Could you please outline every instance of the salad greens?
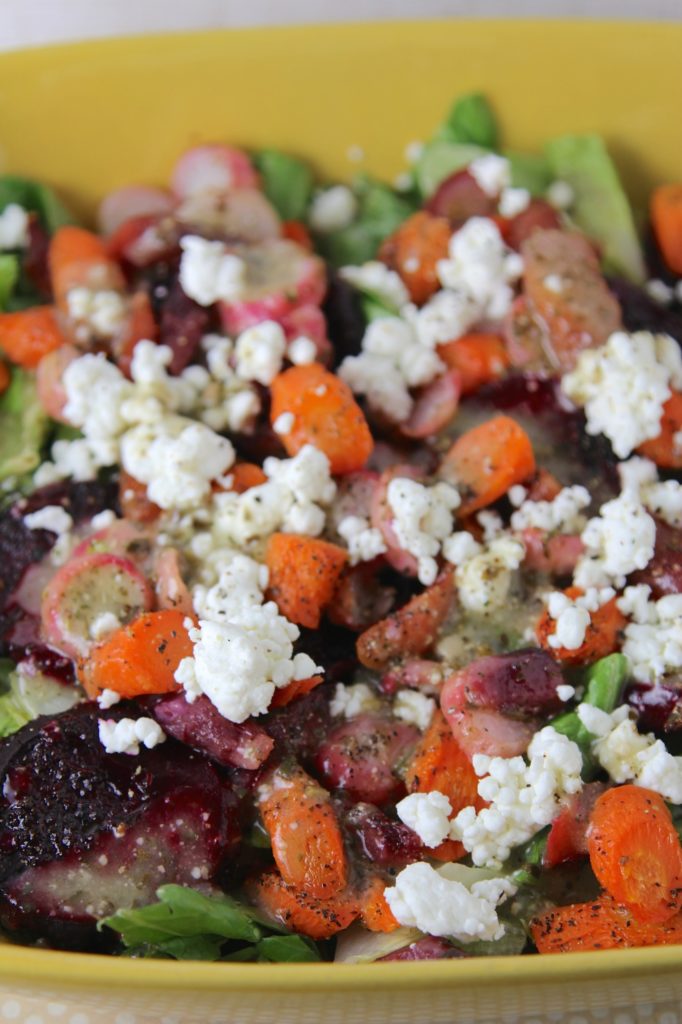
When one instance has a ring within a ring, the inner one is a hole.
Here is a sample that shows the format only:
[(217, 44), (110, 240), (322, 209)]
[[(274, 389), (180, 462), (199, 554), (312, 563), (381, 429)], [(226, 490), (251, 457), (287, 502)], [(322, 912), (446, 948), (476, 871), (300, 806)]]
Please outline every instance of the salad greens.
[(24, 177), (13, 175), (1, 175), (0, 180), (0, 212), (11, 203), (15, 203), (37, 214), (44, 228), (51, 233), (63, 225), (75, 223), (74, 217), (56, 194), (49, 186)]
[(461, 144), (473, 144), (484, 149), (495, 150), (499, 145), (499, 131), (496, 117), (487, 98), (482, 93), (471, 93), (458, 98), (451, 107), (446, 117), (434, 134), (434, 139)]
[(278, 150), (268, 149), (260, 152), (255, 158), (255, 163), (261, 175), (264, 193), (284, 220), (303, 219), (311, 199), (313, 188), (313, 175), (309, 165), (303, 161)]
[(359, 207), (356, 219), (346, 227), (317, 239), (319, 249), (333, 265), (338, 267), (348, 264), (361, 264), (375, 258), (379, 246), (414, 210), (414, 204), (408, 199), (398, 194), (388, 186), (366, 175), (358, 175), (353, 184), (353, 189), (358, 200)]
[(49, 419), (38, 398), (35, 375), (15, 366), (9, 387), (0, 398), (0, 481), (13, 477), (20, 477), (35, 470), (40, 463), (41, 451), (49, 429)]
[[(610, 714), (620, 702), (623, 688), (629, 672), (628, 660), (623, 654), (615, 653), (599, 660), (586, 671), (585, 678), (585, 690), (582, 702), (591, 705)], [(549, 723), (559, 732), (565, 735), (581, 748), (585, 765), (583, 777), (591, 776), (595, 770), (594, 760), (591, 751), (591, 745), (594, 738), (581, 721), (576, 709), (563, 713)]]
[(15, 665), (11, 660), (2, 658), (0, 662), (0, 737), (3, 738), (17, 731), (29, 722), (42, 715), (53, 715), (69, 709), (80, 699), (76, 689), (42, 675), (28, 676), (15, 670)]

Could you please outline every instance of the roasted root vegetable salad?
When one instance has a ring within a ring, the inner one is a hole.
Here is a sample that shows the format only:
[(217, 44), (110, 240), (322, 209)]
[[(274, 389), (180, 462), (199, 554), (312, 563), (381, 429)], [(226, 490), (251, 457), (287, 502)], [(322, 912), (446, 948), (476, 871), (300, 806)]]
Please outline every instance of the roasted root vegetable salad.
[(460, 98), (429, 142), (410, 145), (408, 169), (390, 186), (359, 174), (352, 184), (316, 185), (308, 165), (284, 153), (206, 143), (179, 156), (167, 189), (126, 185), (103, 199), (96, 231), (77, 224), (49, 188), (22, 178), (0, 177), (0, 790), (0, 926), (10, 941), (128, 956), (226, 961), (409, 960), (605, 949), (682, 941), (682, 184), (659, 185), (639, 233), (605, 144), (595, 136), (561, 136), (533, 155), (505, 149), (485, 97)]

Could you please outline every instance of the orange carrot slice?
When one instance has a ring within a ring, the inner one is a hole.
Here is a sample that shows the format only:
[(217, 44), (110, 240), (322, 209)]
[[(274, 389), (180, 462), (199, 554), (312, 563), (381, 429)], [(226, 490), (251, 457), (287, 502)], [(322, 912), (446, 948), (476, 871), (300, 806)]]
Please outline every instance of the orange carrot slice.
[(540, 954), (546, 954), (676, 944), (682, 943), (682, 913), (666, 921), (656, 924), (646, 923), (636, 918), (630, 910), (620, 905), (606, 894), (591, 902), (561, 906), (535, 918), (530, 925), (531, 936)]
[(509, 357), (502, 338), (496, 334), (480, 332), (468, 334), (438, 346), (438, 354), (448, 367), (458, 370), (461, 376), (462, 395), (471, 394), (484, 385), (503, 376), (510, 363)]
[(66, 340), (59, 328), (56, 320), (54, 308), (50, 306), (39, 306), (15, 312), (0, 314), (0, 349), (12, 362), (29, 369), (35, 368), (44, 356), (62, 346)]
[(266, 871), (246, 885), (247, 892), (257, 907), (284, 926), (296, 932), (317, 940), (326, 939), (347, 928), (358, 916), (357, 902), (343, 894), (327, 899), (319, 899), (290, 885), (275, 871)]
[(314, 538), (276, 532), (269, 538), (265, 558), (269, 574), (269, 593), (283, 614), (291, 621), (310, 628), (317, 628), (323, 611), (332, 599), (340, 574), (348, 559), (348, 552), (334, 544)]
[(671, 270), (678, 275), (682, 275), (682, 184), (669, 184), (660, 186), (654, 190), (651, 200), (651, 216), (654, 232), (666, 263)]
[[(587, 627), (584, 641), (578, 649), (551, 646), (550, 639), (556, 630), (556, 622), (550, 615), (548, 610), (544, 611), (536, 627), (536, 634), (541, 647), (554, 657), (568, 665), (587, 665), (620, 649), (622, 633), (627, 621), (617, 606), (617, 598), (614, 597), (595, 612), (591, 613), (590, 623)], [(583, 591), (576, 587), (570, 587), (564, 592), (568, 598), (574, 599), (582, 595)]]

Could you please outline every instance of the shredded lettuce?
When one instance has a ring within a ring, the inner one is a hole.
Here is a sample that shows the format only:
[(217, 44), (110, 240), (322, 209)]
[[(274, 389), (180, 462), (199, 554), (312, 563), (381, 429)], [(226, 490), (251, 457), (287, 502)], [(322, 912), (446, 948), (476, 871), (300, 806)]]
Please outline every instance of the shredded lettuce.
[(38, 398), (34, 373), (14, 367), (9, 387), (0, 398), (0, 481), (32, 472), (40, 464), (41, 450), (49, 428), (49, 420)]
[(301, 220), (305, 215), (311, 198), (313, 186), (313, 176), (310, 167), (303, 161), (277, 150), (270, 149), (263, 151), (256, 156), (255, 163), (261, 175), (265, 194), (284, 220)]

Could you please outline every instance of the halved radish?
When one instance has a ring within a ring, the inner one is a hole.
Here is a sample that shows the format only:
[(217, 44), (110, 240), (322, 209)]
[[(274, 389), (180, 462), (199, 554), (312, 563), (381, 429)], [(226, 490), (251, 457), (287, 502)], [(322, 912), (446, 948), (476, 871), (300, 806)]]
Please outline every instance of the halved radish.
[(110, 236), (124, 223), (132, 218), (144, 216), (160, 216), (170, 213), (175, 205), (174, 199), (166, 190), (144, 185), (129, 185), (118, 189), (108, 194), (100, 204), (97, 214), (97, 221), (100, 231), (105, 235)]
[(225, 195), (210, 194), (198, 194), (184, 201), (176, 210), (177, 221), (189, 231), (230, 241), (240, 241), (248, 243), (256, 243), (281, 236), (281, 221), (275, 209), (262, 192), (253, 188), (239, 188)]
[(426, 204), (426, 210), (437, 216), (446, 217), (454, 227), (459, 226), (472, 216), (492, 216), (496, 208), (496, 199), (486, 194), (469, 171), (463, 168), (446, 178)]
[(107, 252), (116, 260), (129, 263), (134, 267), (144, 268), (161, 259), (171, 262), (179, 255), (179, 247), (180, 229), (174, 218), (167, 216), (159, 217), (155, 215), (140, 215), (126, 220), (106, 240)]
[(274, 239), (258, 245), (235, 250), (246, 264), (243, 300), (231, 303), (220, 303), (220, 313), (223, 325), (229, 334), (238, 334), (249, 327), (267, 320), (280, 321), (295, 309), (308, 305), (319, 305), (324, 297), (326, 286), (326, 272), (324, 262), (295, 243), (282, 239)]
[(66, 369), (80, 354), (76, 347), (70, 344), (66, 344), (44, 356), (39, 362), (36, 373), (36, 381), (38, 397), (43, 408), (51, 417), (59, 422), (68, 423), (63, 414), (67, 398), (63, 383), (63, 376)]
[(318, 305), (306, 304), (297, 307), (283, 316), (280, 322), (288, 341), (293, 341), (302, 336), (312, 341), (316, 349), (315, 360), (329, 366), (333, 353), (333, 346), (327, 335), (327, 319)]
[(469, 707), (462, 710), (451, 709), (446, 714), (448, 722), (459, 745), (471, 760), (476, 753), (505, 758), (510, 758), (524, 753), (537, 728), (537, 720), (529, 721), (515, 718), (492, 709)]
[(400, 432), (411, 438), (425, 438), (434, 435), (447, 426), (456, 414), (461, 393), (461, 373), (457, 370), (450, 370), (437, 378), (420, 391), (408, 420), (400, 425)]
[(257, 188), (259, 184), (259, 177), (247, 155), (240, 150), (223, 144), (205, 144), (188, 149), (176, 162), (171, 175), (171, 189), (180, 200), (201, 193), (213, 193), (224, 194), (236, 188)]
[(118, 519), (109, 526), (100, 530), (81, 541), (72, 553), (72, 560), (98, 554), (112, 555), (130, 560), (145, 573), (149, 567), (152, 551), (152, 531), (143, 529), (128, 519)]
[[(153, 606), (153, 592), (148, 582), (131, 561), (112, 554), (102, 552), (70, 560), (58, 571), (45, 590), (41, 606), (42, 627), (47, 640), (71, 656), (82, 657), (109, 632), (130, 621)], [(102, 618), (106, 615), (110, 616), (109, 622)]]
[(157, 602), (159, 609), (172, 609), (184, 612), (188, 615), (194, 615), (194, 610), (189, 590), (183, 579), (180, 568), (178, 551), (174, 548), (163, 548), (157, 556), (155, 565), (156, 583), (155, 587)]
[(402, 548), (399, 543), (393, 527), (394, 515), (388, 503), (387, 492), (389, 483), (395, 478), (403, 477), (414, 480), (422, 480), (425, 474), (416, 467), (406, 464), (398, 464), (383, 472), (372, 496), (371, 503), (371, 525), (380, 530), (387, 547), (385, 558), (396, 571), (412, 576), (416, 576), (418, 569), (417, 560), (413, 555)]

